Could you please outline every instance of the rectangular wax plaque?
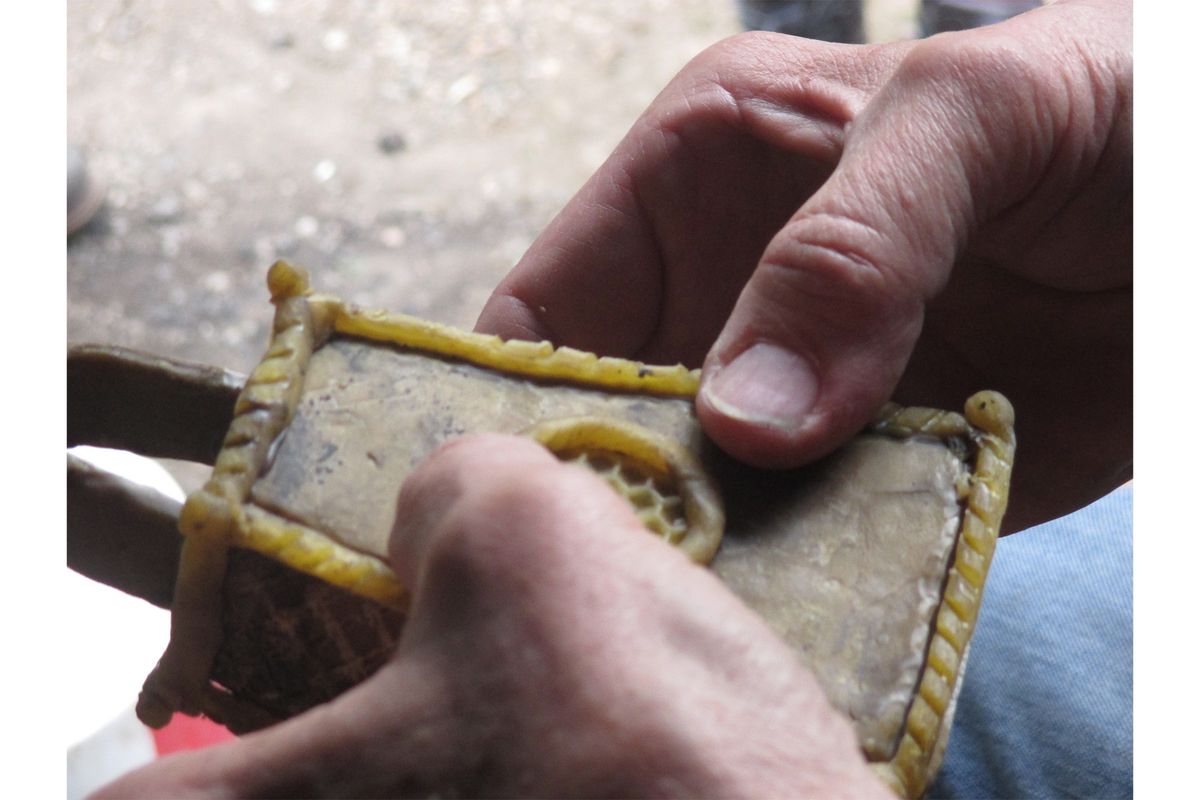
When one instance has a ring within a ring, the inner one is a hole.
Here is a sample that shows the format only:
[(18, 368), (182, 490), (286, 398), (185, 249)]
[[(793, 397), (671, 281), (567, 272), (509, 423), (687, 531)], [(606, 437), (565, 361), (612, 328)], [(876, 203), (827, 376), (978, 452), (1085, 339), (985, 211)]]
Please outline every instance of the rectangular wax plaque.
[(185, 504), (179, 525), (186, 537), (173, 608), (172, 641), (139, 698), (138, 714), (150, 724), (163, 724), (175, 710), (206, 714), (241, 732), (263, 727), (329, 700), (372, 674), (390, 655), (403, 627), (407, 593), (385, 562), (398, 490), (412, 469), (441, 444), (463, 433), (488, 431), (531, 436), (560, 457), (593, 468), (630, 502), (650, 534), (662, 537), (711, 569), (794, 649), (813, 671), (833, 703), (851, 718), (866, 758), (898, 793), (918, 797), (937, 770), (952, 720), (953, 704), (1007, 495), (1015, 443), (1009, 402), (992, 391), (967, 399), (964, 414), (888, 405), (871, 428), (819, 463), (795, 471), (762, 471), (734, 462), (707, 441), (692, 410), (698, 372), (609, 358), (544, 343), (506, 342), (388, 313), (363, 311), (309, 290), (305, 274), (279, 261), (268, 276), (277, 318), (268, 352), (245, 385), (210, 481)]

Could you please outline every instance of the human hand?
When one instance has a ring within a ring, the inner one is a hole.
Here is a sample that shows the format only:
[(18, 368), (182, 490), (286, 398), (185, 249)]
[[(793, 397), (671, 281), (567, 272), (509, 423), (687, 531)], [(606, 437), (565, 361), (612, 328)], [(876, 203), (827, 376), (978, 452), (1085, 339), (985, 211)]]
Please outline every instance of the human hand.
[(835, 711), (794, 653), (712, 575), (644, 529), (630, 508), (593, 473), (561, 463), (539, 446), (519, 437), (486, 435), (460, 438), (433, 454), (406, 482), (400, 496), (390, 558), (400, 578), (414, 590), (411, 612), (395, 656), (372, 678), (328, 704), (261, 732), (200, 752), (167, 757), (106, 787), (96, 797), (164, 796), (607, 796), (611, 795), (888, 797), (888, 792), (866, 766), (848, 721)]
[(831, 45), (767, 33), (727, 39), (692, 61), (657, 98), (598, 172), (541, 235), (486, 305), (477, 327), (507, 337), (545, 339), (613, 355), (705, 366), (696, 408), (707, 433), (730, 454), (763, 466), (792, 466), (822, 456), (861, 429), (890, 396), (905, 404), (953, 407), (980, 387), (1008, 394), (1019, 414), (1022, 451), (1005, 528), (1012, 531), (1069, 512), (1127, 480), (1132, 474), (1132, 72), (1129, 3), (1060, 2), (991, 27), (882, 46)]

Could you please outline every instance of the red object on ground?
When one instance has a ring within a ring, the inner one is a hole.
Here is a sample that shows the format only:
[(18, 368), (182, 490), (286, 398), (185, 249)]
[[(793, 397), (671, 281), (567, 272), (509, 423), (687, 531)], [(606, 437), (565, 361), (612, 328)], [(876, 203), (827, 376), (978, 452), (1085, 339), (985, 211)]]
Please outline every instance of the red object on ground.
[(156, 751), (159, 756), (164, 756), (175, 752), (200, 749), (234, 739), (235, 735), (223, 726), (207, 718), (189, 716), (177, 713), (172, 718), (168, 724), (161, 729), (152, 731)]

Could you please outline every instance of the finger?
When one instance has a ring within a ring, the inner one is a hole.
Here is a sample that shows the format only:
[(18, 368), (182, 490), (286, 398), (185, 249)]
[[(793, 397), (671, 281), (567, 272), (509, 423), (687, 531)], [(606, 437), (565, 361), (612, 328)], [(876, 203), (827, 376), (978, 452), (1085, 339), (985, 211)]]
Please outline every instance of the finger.
[[(370, 679), (334, 701), (277, 726), (203, 752), (166, 758), (108, 787), (98, 797), (157, 796), (372, 796), (430, 794), (476, 785), (481, 778), (465, 766), (479, 755), (468, 742), (494, 730), (494, 725), (472, 725), (474, 711), (496, 706), (487, 696), (486, 668), (503, 671), (518, 643), (511, 638), (512, 625), (495, 623), (500, 618), (555, 617), (565, 629), (587, 627), (583, 615), (596, 605), (567, 610), (543, 599), (557, 591), (551, 584), (579, 584), (579, 573), (596, 569), (600, 553), (613, 551), (611, 539), (626, 538), (671, 550), (644, 530), (626, 503), (596, 477), (577, 467), (565, 466), (537, 443), (514, 437), (487, 435), (460, 438), (436, 452), (404, 483), (391, 547), (393, 566), (416, 595), (396, 658)], [(535, 714), (545, 687), (533, 682), (511, 681), (510, 693), (527, 692), (511, 706)], [(465, 690), (451, 689), (456, 673), (475, 671)], [(448, 647), (447, 637), (466, 637), (467, 643)], [(596, 542), (593, 554), (581, 551), (579, 543)], [(572, 560), (582, 564), (574, 575), (565, 565)], [(505, 775), (495, 774), (492, 787), (504, 785)], [(520, 589), (536, 580), (536, 593)], [(502, 627), (492, 642), (487, 632)]]
[(233, 416), (233, 408), (244, 378), (223, 369), (175, 361), (120, 348), (95, 345), (81, 345), (69, 348), (67, 358), (68, 446), (83, 444), (124, 449), (153, 457), (174, 458), (212, 464)]
[[(803, 795), (820, 795), (826, 766), (836, 784), (867, 797), (878, 786), (858, 780), (862, 763), (850, 726), (833, 708), (795, 654), (715, 578), (643, 528), (626, 503), (589, 471), (561, 464), (534, 444), (505, 436), (466, 437), (433, 455), (406, 483), (399, 500), (391, 551), (393, 567), (416, 588), (399, 658), (427, 651), (443, 653), (460, 680), (454, 706), (477, 715), (475, 729), (502, 731), (490, 742), (491, 758), (506, 765), (489, 784), (461, 786), (467, 793), (538, 795), (599, 794), (639, 795), (672, 781), (682, 794), (774, 795), (787, 786)], [(546, 731), (572, 730), (569, 748), (549, 743)], [(816, 753), (821, 766), (799, 771), (783, 768)], [(763, 773), (780, 769), (788, 782), (762, 784)], [(715, 767), (709, 753), (721, 753), (725, 763)]]
[(725, 40), (694, 59), (655, 100), (600, 169), (546, 229), (490, 299), (476, 328), (509, 337), (549, 340), (610, 355), (699, 365), (771, 236), (825, 178), (840, 154), (843, 127), (888, 72), (902, 49), (858, 49), (772, 34), (748, 34)]
[(494, 434), (463, 436), (437, 450), (406, 481), (400, 492), (389, 551), (391, 562), (401, 580), (419, 596), (431, 573), (452, 573), (457, 584), (451, 590), (464, 589), (472, 571), (485, 572), (488, 584), (495, 589), (508, 568), (525, 576), (550, 572), (583, 550), (602, 561), (628, 546), (659, 545), (669, 554), (671, 549), (650, 534), (634, 514), (631, 507), (597, 476), (579, 467), (566, 465), (539, 444), (525, 438)]
[[(495, 645), (495, 665), (508, 656), (541, 660), (547, 674), (612, 673), (611, 680), (593, 680), (594, 685), (627, 686), (633, 672), (645, 687), (656, 682), (649, 664), (675, 662), (675, 669), (694, 668), (701, 673), (736, 651), (738, 666), (713, 678), (735, 684), (768, 663), (783, 682), (811, 679), (792, 653), (711, 571), (699, 566), (643, 526), (628, 503), (588, 469), (562, 463), (530, 440), (499, 435), (466, 436), (432, 454), (407, 480), (399, 498), (390, 548), (391, 565), (415, 594), (400, 653), (417, 652), (423, 642), (451, 635), (464, 637), (452, 649), (461, 653), (466, 641), (477, 654)], [(765, 693), (773, 684), (760, 676), (754, 686)], [(548, 689), (535, 681), (529, 688), (535, 695)], [(805, 701), (819, 703), (819, 691)], [(668, 683), (670, 670), (658, 670)]]
[(958, 38), (931, 39), (913, 47), (889, 82), (855, 121), (841, 161), (829, 179), (772, 239), (707, 360), (697, 409), (707, 432), (732, 455), (765, 466), (794, 466), (825, 454), (869, 422), (895, 388), (922, 327), (925, 305), (944, 285), (965, 242), (979, 225), (1029, 188), (1052, 145), (1053, 127), (1033, 86), (1040, 85), (1020, 47), (979, 30)]
[(207, 798), (425, 796), (437, 792), (439, 779), (450, 772), (458, 743), (442, 682), (418, 657), (387, 665), (371, 678), (332, 701), (268, 729), (200, 751), (171, 755), (123, 777), (93, 795), (96, 800), (137, 797)]
[(625, 501), (583, 468), (562, 465), (537, 445), (511, 436), (464, 437), (434, 454), (410, 478), (401, 494), (390, 555), (397, 572), (414, 587), (414, 600), (396, 657), (368, 681), (336, 700), (284, 724), (206, 752), (165, 759), (105, 790), (100, 797), (177, 796), (643, 795), (674, 785), (682, 794), (773, 796), (790, 790), (823, 797), (836, 785), (859, 796), (877, 796), (881, 788), (866, 770), (848, 722), (835, 712), (794, 654), (709, 574), (642, 528)]

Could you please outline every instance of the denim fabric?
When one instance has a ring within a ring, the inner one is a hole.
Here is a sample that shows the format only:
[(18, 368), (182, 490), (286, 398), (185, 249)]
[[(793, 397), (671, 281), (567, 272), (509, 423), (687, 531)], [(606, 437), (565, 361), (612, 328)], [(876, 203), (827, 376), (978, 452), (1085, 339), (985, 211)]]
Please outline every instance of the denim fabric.
[(1132, 487), (1126, 486), (1079, 512), (1001, 540), (993, 560), (942, 771), (928, 795), (932, 798), (1111, 798), (1132, 796)]

